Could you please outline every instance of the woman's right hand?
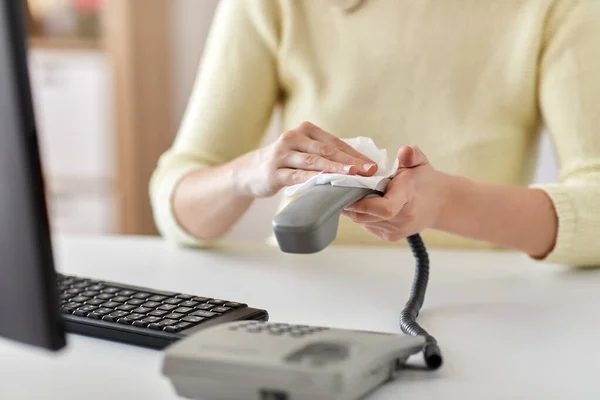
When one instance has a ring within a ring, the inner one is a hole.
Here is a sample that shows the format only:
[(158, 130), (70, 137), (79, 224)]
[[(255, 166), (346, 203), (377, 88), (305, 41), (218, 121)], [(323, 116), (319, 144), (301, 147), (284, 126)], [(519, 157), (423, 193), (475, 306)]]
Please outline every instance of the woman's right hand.
[(265, 147), (249, 153), (241, 159), (234, 176), (240, 195), (257, 198), (274, 196), (282, 188), (304, 182), (321, 172), (354, 175), (371, 176), (378, 170), (375, 162), (353, 148), (337, 137), (308, 122), (304, 122), (295, 129), (283, 133), (277, 141)]

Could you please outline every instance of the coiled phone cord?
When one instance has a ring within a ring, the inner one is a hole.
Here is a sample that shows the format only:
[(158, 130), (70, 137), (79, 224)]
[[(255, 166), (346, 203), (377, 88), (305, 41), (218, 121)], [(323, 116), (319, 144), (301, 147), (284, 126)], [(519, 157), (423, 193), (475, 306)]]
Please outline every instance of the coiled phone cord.
[(425, 362), (428, 368), (432, 369), (436, 369), (441, 366), (443, 361), (440, 349), (435, 338), (419, 325), (416, 320), (424, 301), (429, 277), (429, 257), (422, 239), (419, 234), (416, 234), (406, 237), (416, 261), (416, 268), (410, 295), (409, 299), (401, 313), (399, 321), (402, 332), (415, 336), (422, 336), (426, 339), (423, 351)]

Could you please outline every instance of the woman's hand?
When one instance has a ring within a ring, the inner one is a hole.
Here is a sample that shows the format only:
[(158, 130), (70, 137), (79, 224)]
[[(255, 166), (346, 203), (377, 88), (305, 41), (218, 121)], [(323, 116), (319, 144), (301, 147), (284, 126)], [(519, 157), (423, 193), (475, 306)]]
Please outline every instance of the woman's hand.
[(321, 172), (353, 175), (358, 174), (365, 176), (371, 176), (376, 172), (377, 166), (375, 162), (357, 151), (337, 137), (324, 131), (311, 123), (305, 122), (295, 129), (283, 133), (277, 141), (268, 146), (247, 154), (234, 172), (239, 193), (248, 197), (256, 198), (272, 196), (284, 187), (302, 183)]
[(444, 207), (449, 191), (449, 184), (444, 174), (437, 171), (431, 166), (422, 151), (415, 147), (405, 146), (398, 151), (399, 167), (393, 179), (389, 184), (383, 197), (363, 199), (346, 208), (342, 213), (361, 225), (368, 231), (380, 238), (387, 241), (397, 241), (428, 228), (435, 227)]

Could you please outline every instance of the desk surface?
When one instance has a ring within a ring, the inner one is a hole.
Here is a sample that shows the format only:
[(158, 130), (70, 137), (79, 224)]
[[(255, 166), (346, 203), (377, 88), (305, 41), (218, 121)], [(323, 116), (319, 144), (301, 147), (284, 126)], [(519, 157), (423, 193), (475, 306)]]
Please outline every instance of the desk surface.
[[(432, 270), (427, 298), (419, 321), (439, 340), (445, 359), (445, 366), (437, 372), (407, 371), (399, 381), (376, 392), (370, 399), (419, 399), (512, 398), (561, 399), (566, 398), (587, 399), (600, 398), (598, 375), (600, 368), (600, 270), (580, 271), (534, 263), (522, 255), (502, 253), (473, 253), (449, 251), (430, 251)], [(55, 242), (57, 269), (62, 272), (125, 282), (138, 285), (243, 301), (269, 310), (272, 321), (289, 322), (397, 332), (398, 312), (406, 301), (414, 269), (412, 254), (405, 250), (382, 248), (330, 248), (320, 254), (308, 256), (287, 255), (268, 247), (227, 249), (206, 251), (176, 249), (152, 238), (56, 237)], [(69, 348), (55, 356), (0, 340), (0, 399), (124, 399), (128, 398), (159, 399), (176, 399), (174, 392), (160, 372), (163, 353), (100, 340), (69, 335)]]

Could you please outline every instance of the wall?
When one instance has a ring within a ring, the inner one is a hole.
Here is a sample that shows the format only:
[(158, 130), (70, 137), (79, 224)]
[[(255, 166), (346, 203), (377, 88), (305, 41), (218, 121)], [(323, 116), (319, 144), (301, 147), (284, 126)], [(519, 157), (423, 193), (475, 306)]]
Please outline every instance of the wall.
[[(173, 102), (177, 122), (179, 121), (184, 112), (189, 94), (197, 72), (206, 36), (210, 28), (210, 23), (218, 0), (172, 0), (173, 4), (172, 21), (174, 31), (173, 38), (173, 46), (176, 77)], [(258, 200), (230, 235), (230, 240), (260, 240), (267, 237), (271, 231), (271, 221), (276, 209), (278, 198)], [(554, 182), (557, 178), (556, 165), (550, 141), (545, 134), (541, 142), (541, 159), (535, 177), (535, 182)], [(272, 140), (278, 132), (275, 116), (268, 133), (266, 141)]]
[(199, 62), (203, 51), (205, 38), (210, 28), (210, 25), (218, 0), (170, 0), (172, 4), (171, 25), (173, 29), (172, 36), (174, 85), (173, 94), (174, 119), (176, 124), (180, 121), (185, 109), (197, 71)]

